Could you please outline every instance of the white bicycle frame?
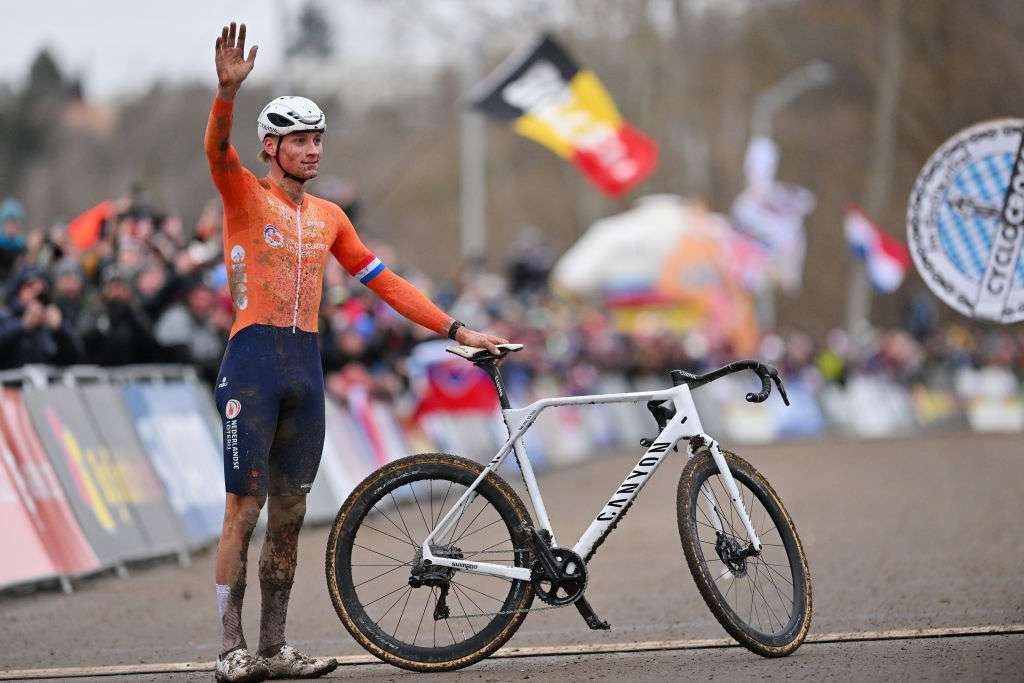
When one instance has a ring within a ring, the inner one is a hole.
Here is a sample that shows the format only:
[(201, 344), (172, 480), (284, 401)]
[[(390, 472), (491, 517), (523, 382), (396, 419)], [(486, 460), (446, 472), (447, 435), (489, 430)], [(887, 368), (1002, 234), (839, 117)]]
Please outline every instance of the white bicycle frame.
[[(531, 577), (531, 569), (442, 557), (433, 554), (430, 547), (434, 538), (444, 538), (476, 498), (476, 488), (487, 475), (497, 470), (510, 453), (514, 452), (534, 509), (538, 527), (549, 533), (552, 547), (557, 546), (553, 529), (531, 464), (521, 440), (544, 409), (557, 406), (671, 401), (675, 408), (675, 414), (612, 495), (571, 550), (586, 559), (595, 546), (609, 534), (613, 525), (633, 501), (672, 448), (682, 439), (688, 439), (687, 451), (690, 458), (705, 448), (709, 451), (724, 481), (727, 492), (754, 549), (760, 552), (762, 545), (754, 529), (734, 480), (718, 443), (704, 432), (688, 386), (682, 384), (665, 390), (551, 398), (538, 400), (523, 408), (501, 410), (510, 436), (476, 479), (440, 520), (422, 544), (422, 559), (434, 565), (453, 568), (473, 573), (529, 581)], [(718, 533), (724, 533), (714, 498), (705, 481), (701, 493), (708, 516)]]

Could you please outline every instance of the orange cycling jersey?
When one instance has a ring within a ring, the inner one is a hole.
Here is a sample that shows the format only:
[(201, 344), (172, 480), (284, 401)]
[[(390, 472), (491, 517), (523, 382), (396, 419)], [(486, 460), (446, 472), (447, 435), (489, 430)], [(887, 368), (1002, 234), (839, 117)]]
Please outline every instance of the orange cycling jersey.
[(222, 197), (224, 208), (224, 254), (236, 316), (229, 336), (252, 324), (264, 324), (316, 332), (323, 284), (323, 274), (329, 250), (349, 273), (371, 289), (403, 316), (444, 336), (452, 320), (416, 288), (390, 270), (363, 244), (345, 213), (334, 203), (306, 194), (299, 206), (269, 177), (258, 179), (242, 165), (230, 139), (234, 103), (215, 98), (205, 136), (205, 149), (214, 182)]

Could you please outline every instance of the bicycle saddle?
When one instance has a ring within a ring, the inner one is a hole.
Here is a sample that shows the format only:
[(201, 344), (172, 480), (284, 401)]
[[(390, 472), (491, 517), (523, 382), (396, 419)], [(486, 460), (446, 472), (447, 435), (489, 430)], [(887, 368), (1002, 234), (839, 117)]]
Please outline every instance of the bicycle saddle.
[(445, 349), (448, 352), (459, 356), (471, 361), (479, 361), (489, 359), (497, 359), (502, 358), (510, 352), (516, 352), (522, 349), (525, 345), (521, 344), (508, 343), (496, 345), (501, 353), (497, 356), (490, 353), (486, 348), (474, 347), (462, 345), (451, 346)]

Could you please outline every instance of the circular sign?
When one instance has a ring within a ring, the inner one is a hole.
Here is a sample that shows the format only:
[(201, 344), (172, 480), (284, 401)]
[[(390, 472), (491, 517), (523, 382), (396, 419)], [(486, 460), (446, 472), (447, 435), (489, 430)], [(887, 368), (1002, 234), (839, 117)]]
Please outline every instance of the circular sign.
[(239, 401), (235, 399), (231, 399), (227, 401), (225, 408), (225, 415), (227, 419), (232, 420), (238, 417), (241, 411), (241, 405)]
[(1024, 260), (1021, 249), (1024, 236), (1024, 119), (999, 119), (978, 124), (962, 131), (943, 144), (928, 160), (914, 184), (907, 212), (908, 242), (916, 268), (931, 290), (946, 303), (965, 316), (1006, 323), (1024, 320)]

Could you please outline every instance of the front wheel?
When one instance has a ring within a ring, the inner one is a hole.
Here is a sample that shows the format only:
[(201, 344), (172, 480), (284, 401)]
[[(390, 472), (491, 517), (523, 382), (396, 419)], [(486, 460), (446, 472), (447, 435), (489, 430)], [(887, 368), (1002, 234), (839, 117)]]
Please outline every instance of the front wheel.
[(725, 458), (751, 522), (762, 544), (761, 551), (753, 555), (745, 528), (731, 501), (723, 478), (710, 453), (705, 451), (691, 458), (682, 474), (677, 491), (677, 516), (681, 540), (687, 562), (700, 592), (714, 615), (730, 635), (754, 653), (767, 657), (787, 656), (798, 648), (808, 633), (812, 610), (810, 574), (803, 549), (792, 521), (772, 487), (754, 467), (734, 454), (725, 451)]
[[(372, 654), (393, 665), (420, 672), (448, 671), (467, 666), (491, 654), (513, 635), (524, 619), (534, 596), (530, 581), (513, 580), (424, 564), (421, 558), (423, 541), (484, 470), (480, 464), (454, 455), (430, 453), (401, 458), (373, 473), (352, 492), (339, 511), (330, 532), (326, 554), (326, 575), (329, 592), (339, 618), (355, 639)], [(456, 511), (455, 523), (445, 535), (433, 538), (430, 548), (435, 556), (514, 567), (530, 567), (532, 550), (527, 530), (531, 527), (529, 515), (521, 500), (505, 481), (492, 473), (482, 480), (465, 504)]]

